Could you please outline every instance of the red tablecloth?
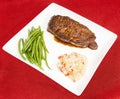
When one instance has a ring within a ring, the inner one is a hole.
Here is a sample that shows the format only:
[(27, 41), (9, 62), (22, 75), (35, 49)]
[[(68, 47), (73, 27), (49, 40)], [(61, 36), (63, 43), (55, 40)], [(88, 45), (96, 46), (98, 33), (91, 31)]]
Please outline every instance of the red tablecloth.
[[(119, 0), (0, 0), (0, 99), (58, 99), (112, 99), (120, 99), (120, 52), (119, 54), (120, 46), (120, 5)], [(53, 2), (57, 3), (95, 22), (110, 30), (118, 35), (118, 37), (116, 41), (112, 47), (107, 54), (92, 78), (88, 85), (85, 89), (81, 96), (77, 96), (71, 93), (62, 87), (36, 70), (8, 54), (2, 50), (2, 46), (22, 28), (47, 6)]]

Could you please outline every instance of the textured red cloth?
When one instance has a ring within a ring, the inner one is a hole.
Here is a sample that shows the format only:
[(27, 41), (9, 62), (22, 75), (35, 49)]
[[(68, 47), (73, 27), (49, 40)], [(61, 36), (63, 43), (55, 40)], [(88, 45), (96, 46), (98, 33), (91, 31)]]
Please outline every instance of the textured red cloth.
[[(119, 54), (120, 46), (120, 12), (120, 5), (119, 0), (0, 0), (0, 99), (120, 99), (120, 52)], [(117, 40), (107, 54), (92, 78), (88, 85), (80, 96), (77, 96), (71, 93), (53, 81), (34, 69), (15, 58), (8, 54), (2, 50), (2, 46), (21, 29), (39, 13), (47, 6), (53, 2), (57, 3), (85, 17), (99, 24), (113, 32), (115, 32), (118, 36)]]

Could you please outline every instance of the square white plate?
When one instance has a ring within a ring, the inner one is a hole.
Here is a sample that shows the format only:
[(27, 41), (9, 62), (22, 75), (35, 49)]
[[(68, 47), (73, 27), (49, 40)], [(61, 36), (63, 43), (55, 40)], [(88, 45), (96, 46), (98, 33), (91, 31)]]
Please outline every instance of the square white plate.
[[(54, 3), (52, 3), (41, 12), (30, 22), (13, 37), (3, 46), (3, 50), (4, 50), (15, 57), (24, 62), (30, 66), (34, 68), (50, 78), (68, 90), (73, 93), (77, 95), (80, 95), (83, 91), (89, 82), (99, 65), (102, 60), (106, 54), (113, 44), (117, 37), (117, 35), (104, 28), (93, 22), (71, 11), (61, 6)], [(76, 48), (68, 46), (58, 43), (53, 39), (53, 35), (46, 30), (47, 28), (48, 23), (50, 19), (53, 15), (61, 15), (68, 16), (77, 21), (83, 24), (89, 28), (89, 29), (95, 33), (96, 37), (96, 41), (98, 45), (98, 49), (96, 50), (92, 50), (88, 48), (83, 48), (85, 49), (80, 48)], [(48, 58), (48, 62), (51, 68), (51, 69), (46, 68), (45, 64), (43, 64), (44, 70), (44, 71), (41, 70), (35, 65), (23, 60), (20, 56), (18, 52), (18, 40), (21, 38), (26, 38), (28, 33), (28, 28), (29, 30), (32, 26), (36, 27), (41, 26), (41, 28), (44, 32), (44, 36), (46, 44), (47, 47), (49, 51)], [(82, 76), (80, 80), (76, 82), (72, 82), (69, 78), (65, 77), (58, 69), (56, 65), (58, 56), (65, 53), (69, 53), (70, 52), (76, 52), (84, 55), (87, 57), (88, 61), (84, 75)]]

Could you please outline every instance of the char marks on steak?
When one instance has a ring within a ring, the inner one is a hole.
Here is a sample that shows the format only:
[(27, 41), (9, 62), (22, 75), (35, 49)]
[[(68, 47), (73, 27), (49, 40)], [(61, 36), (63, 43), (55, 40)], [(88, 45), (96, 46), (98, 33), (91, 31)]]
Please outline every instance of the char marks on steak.
[(81, 47), (83, 48), (88, 47), (95, 50), (96, 48), (97, 50), (98, 46), (96, 42), (95, 41), (96, 37), (94, 33), (87, 28), (87, 27), (72, 19), (67, 16), (56, 15), (52, 17), (48, 24), (48, 29), (47, 27), (48, 32), (52, 33), (54, 36), (63, 41), (66, 42), (70, 43), (76, 46)]

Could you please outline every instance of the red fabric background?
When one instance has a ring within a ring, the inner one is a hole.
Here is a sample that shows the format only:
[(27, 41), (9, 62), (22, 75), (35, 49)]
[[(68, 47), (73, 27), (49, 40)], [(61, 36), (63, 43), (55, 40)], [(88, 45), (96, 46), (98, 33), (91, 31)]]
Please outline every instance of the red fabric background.
[[(119, 0), (64, 0), (0, 0), (0, 99), (120, 99), (120, 52), (119, 54), (120, 46), (120, 12), (120, 4)], [(41, 11), (52, 2), (55, 2), (70, 9), (79, 14), (99, 24), (113, 32), (115, 32), (118, 36), (117, 40), (109, 51), (97, 70), (94, 75), (90, 82), (84, 91), (81, 96), (77, 96), (69, 92), (65, 89), (60, 86), (56, 83), (39, 72), (20, 61), (8, 54), (2, 50), (2, 46), (22, 28), (30, 21)]]

